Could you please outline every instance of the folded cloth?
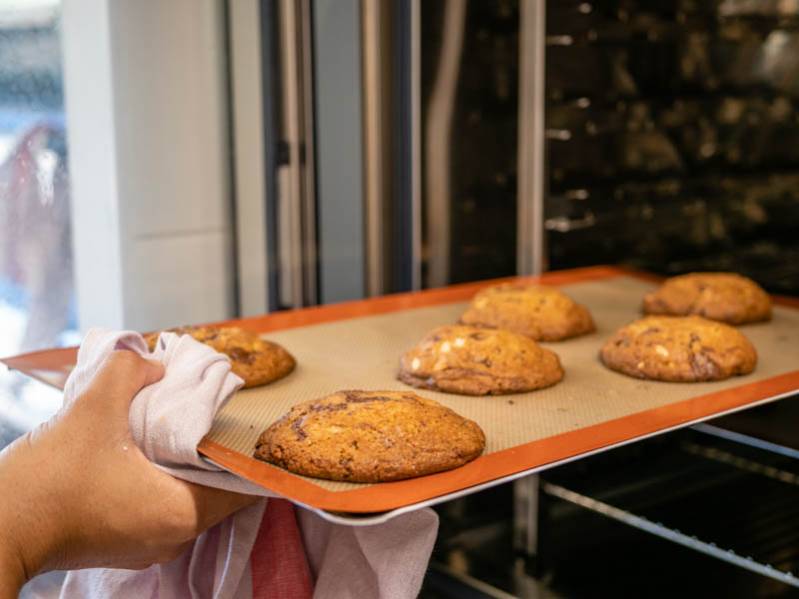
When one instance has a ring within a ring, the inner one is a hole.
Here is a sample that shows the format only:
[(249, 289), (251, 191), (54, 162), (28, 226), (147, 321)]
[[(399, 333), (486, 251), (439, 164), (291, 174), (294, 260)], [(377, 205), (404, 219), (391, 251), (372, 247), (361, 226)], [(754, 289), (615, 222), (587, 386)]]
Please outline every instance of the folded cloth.
[(68, 406), (87, 388), (109, 354), (114, 350), (125, 349), (164, 363), (165, 374), (162, 380), (142, 390), (131, 403), (129, 419), (132, 437), (145, 455), (163, 470), (183, 480), (249, 494), (264, 495), (268, 493), (264, 489), (204, 461), (196, 451), (197, 445), (210, 428), (216, 414), (244, 382), (230, 370), (230, 363), (226, 356), (195, 340), (191, 336), (165, 332), (161, 334), (152, 355), (148, 353), (146, 344), (139, 333), (128, 331), (116, 332), (93, 328), (87, 334), (78, 351), (77, 364), (66, 382), (64, 394), (64, 405)]
[(357, 527), (331, 524), (312, 512), (305, 510), (298, 512), (309, 562), (316, 579), (315, 599), (400, 599), (418, 597), (438, 530), (438, 517), (434, 511), (428, 508), (401, 515), (381, 525)]
[[(160, 381), (143, 389), (131, 402), (129, 422), (133, 439), (147, 457), (159, 468), (178, 478), (199, 484), (255, 495), (268, 495), (267, 491), (201, 459), (196, 450), (197, 445), (210, 428), (215, 414), (244, 382), (230, 371), (230, 363), (226, 357), (189, 336), (163, 333), (151, 355), (143, 339), (137, 332), (116, 332), (94, 329), (88, 333), (79, 350), (77, 364), (65, 385), (64, 402), (67, 407), (86, 389), (110, 353), (116, 350), (125, 349), (162, 362), (165, 367), (165, 375)], [(72, 572), (67, 577), (61, 591), (61, 597), (148, 597), (237, 598), (248, 599), (252, 596), (249, 581), (250, 554), (266, 508), (266, 499), (240, 511), (203, 534), (177, 560), (138, 571), (99, 569)], [(306, 561), (285, 561), (281, 555), (277, 557), (276, 567), (308, 572)], [(296, 519), (292, 516), (291, 524), (296, 529)], [(304, 555), (301, 547), (295, 554)]]
[[(133, 440), (156, 466), (178, 478), (203, 485), (266, 497), (205, 532), (176, 560), (139, 571), (96, 569), (69, 572), (61, 589), (61, 598), (185, 597), (222, 599), (309, 598), (315, 586), (314, 598), (346, 597), (399, 599), (417, 596), (437, 532), (437, 516), (430, 509), (403, 515), (383, 525), (360, 528), (333, 525), (312, 512), (301, 510), (302, 536), (294, 506), (262, 488), (202, 460), (195, 448), (210, 428), (215, 415), (243, 382), (231, 372), (228, 358), (188, 336), (162, 333), (152, 355), (138, 332), (91, 329), (81, 345), (76, 366), (65, 385), (64, 404), (69, 406), (87, 387), (111, 351), (125, 349), (164, 363), (165, 377), (140, 391), (131, 404), (129, 420)], [(312, 563), (306, 559), (306, 547)]]

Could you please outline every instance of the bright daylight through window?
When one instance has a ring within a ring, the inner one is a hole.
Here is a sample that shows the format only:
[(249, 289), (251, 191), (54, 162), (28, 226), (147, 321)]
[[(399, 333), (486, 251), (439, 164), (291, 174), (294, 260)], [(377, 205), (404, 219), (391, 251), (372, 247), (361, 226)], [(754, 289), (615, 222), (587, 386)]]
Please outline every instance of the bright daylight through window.
[[(56, 0), (0, 0), (0, 355), (4, 356), (60, 345), (74, 344), (77, 340), (71, 252), (69, 191), (62, 77), (60, 32), (60, 3)], [(0, 373), (0, 447), (53, 413), (60, 405), (60, 393), (3, 369)]]

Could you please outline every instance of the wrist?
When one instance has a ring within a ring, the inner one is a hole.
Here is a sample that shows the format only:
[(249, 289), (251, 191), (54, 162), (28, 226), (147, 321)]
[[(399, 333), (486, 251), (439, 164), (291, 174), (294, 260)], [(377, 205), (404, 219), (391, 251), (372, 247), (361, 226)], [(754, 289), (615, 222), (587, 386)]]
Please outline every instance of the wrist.
[(17, 596), (21, 588), (27, 582), (28, 577), (23, 560), (19, 553), (15, 542), (8, 534), (4, 534), (0, 540), (0, 599), (13, 598)]
[(4, 490), (0, 498), (0, 582), (0, 599), (5, 599), (5, 589), (9, 587), (18, 589), (31, 578), (45, 569), (56, 546), (57, 537), (52, 524), (54, 507), (47, 508), (53, 504), (51, 491), (41, 488), (41, 480), (53, 480), (52, 473), (43, 471), (41, 459), (31, 449), (27, 439), (16, 440), (0, 454), (0, 489)]

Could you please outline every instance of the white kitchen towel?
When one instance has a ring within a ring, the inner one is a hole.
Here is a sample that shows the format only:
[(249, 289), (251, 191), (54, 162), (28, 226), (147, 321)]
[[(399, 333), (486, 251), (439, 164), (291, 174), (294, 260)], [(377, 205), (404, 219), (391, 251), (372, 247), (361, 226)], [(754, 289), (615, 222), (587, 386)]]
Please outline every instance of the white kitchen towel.
[[(64, 404), (69, 406), (87, 387), (109, 354), (116, 350), (129, 350), (164, 363), (164, 378), (142, 390), (132, 401), (129, 420), (133, 439), (151, 461), (175, 477), (200, 484), (253, 495), (275, 496), (266, 490), (206, 462), (196, 453), (196, 446), (209, 429), (215, 415), (243, 382), (230, 371), (229, 359), (186, 335), (163, 332), (151, 355), (140, 333), (94, 329), (88, 332), (78, 352), (78, 362), (65, 385)], [(317, 584), (314, 596), (320, 599), (343, 597), (394, 599), (417, 596), (436, 536), (438, 521), (435, 513), (428, 509), (401, 516), (385, 524), (356, 530), (329, 523), (313, 513), (300, 509), (306, 549)], [(178, 560), (141, 571), (98, 569), (70, 572), (61, 591), (61, 598), (190, 597), (194, 599), (252, 599), (251, 563), (259, 559), (251, 553), (262, 521), (266, 500), (238, 512), (202, 535)]]
[[(67, 407), (87, 388), (109, 354), (116, 350), (129, 350), (163, 363), (166, 373), (160, 381), (143, 389), (131, 402), (129, 422), (134, 441), (155, 465), (177, 478), (204, 485), (255, 495), (270, 495), (267, 491), (202, 460), (195, 447), (210, 428), (215, 414), (244, 382), (230, 370), (230, 363), (226, 357), (187, 335), (163, 332), (151, 354), (141, 335), (135, 332), (93, 329), (88, 332), (79, 349), (77, 364), (65, 386), (64, 403)], [(265, 508), (264, 500), (235, 514), (198, 538), (189, 550), (172, 562), (138, 571), (96, 569), (73, 572), (66, 577), (61, 597), (137, 597), (250, 598), (246, 591), (238, 592), (249, 566), (249, 557)], [(212, 565), (209, 577), (208, 564)]]
[(331, 524), (310, 511), (300, 509), (299, 518), (309, 564), (315, 579), (314, 599), (402, 599), (416, 597), (419, 593), (438, 531), (438, 517), (434, 511), (428, 508), (399, 516), (380, 525), (357, 527)]

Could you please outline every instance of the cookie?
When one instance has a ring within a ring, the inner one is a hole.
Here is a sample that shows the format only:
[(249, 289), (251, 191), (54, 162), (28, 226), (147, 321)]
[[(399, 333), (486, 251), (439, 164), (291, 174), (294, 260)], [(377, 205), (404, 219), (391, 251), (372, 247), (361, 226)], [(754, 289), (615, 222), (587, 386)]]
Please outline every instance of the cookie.
[(753, 372), (757, 362), (757, 353), (750, 341), (736, 329), (726, 324), (694, 316), (650, 316), (636, 321), (620, 329), (603, 346), (600, 353), (601, 360), (609, 368), (637, 378), (679, 382), (713, 381)]
[(665, 280), (661, 287), (645, 296), (643, 302), (643, 313), (657, 315), (698, 315), (710, 319), (737, 325), (771, 319), (771, 300), (767, 293), (756, 283), (750, 279), (733, 273), (703, 273), (699, 272), (673, 277)]
[(338, 392), (322, 398), (298, 404), (260, 435), (254, 453), (255, 457), (301, 475), (332, 480), (371, 483), (405, 479), (456, 468), (478, 457), (485, 448), (485, 435), (478, 425), (436, 402), (419, 396), (411, 392), (354, 390)]
[(516, 284), (511, 283), (490, 287), (478, 293), (460, 319), (460, 323), (475, 326), (506, 329), (526, 336), (538, 341), (558, 341), (595, 331), (594, 322), (588, 310), (557, 289), (545, 286)]
[[(280, 345), (263, 339), (253, 332), (236, 327), (192, 326), (183, 326), (167, 330), (182, 335), (187, 334), (230, 358), (232, 372), (244, 380), (244, 389), (267, 384), (288, 375), (296, 365), (294, 358)], [(154, 348), (160, 333), (160, 331), (143, 335), (151, 352)]]
[(402, 356), (398, 376), (399, 380), (415, 387), (469, 395), (494, 395), (530, 391), (550, 386), (560, 381), (564, 374), (558, 356), (553, 352), (543, 348), (529, 338), (506, 330), (480, 328), (462, 325), (451, 325), (436, 328), (417, 345)]

